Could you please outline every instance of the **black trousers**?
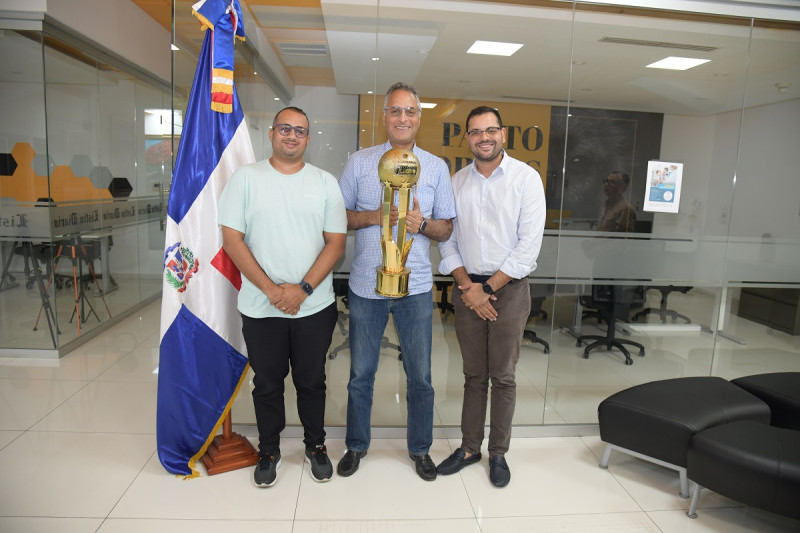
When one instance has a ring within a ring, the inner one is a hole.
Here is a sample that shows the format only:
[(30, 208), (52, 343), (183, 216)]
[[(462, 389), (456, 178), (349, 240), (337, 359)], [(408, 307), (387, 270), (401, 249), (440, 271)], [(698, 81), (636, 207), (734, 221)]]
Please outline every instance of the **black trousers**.
[(326, 355), (332, 339), (332, 334), (338, 315), (336, 304), (332, 304), (316, 314), (300, 318), (253, 318), (243, 315), (243, 336), (247, 346), (250, 365), (254, 372), (254, 388), (252, 393), (259, 435), (259, 452), (277, 452), (280, 448), (280, 433), (285, 427), (284, 381), (291, 367), (292, 379), (297, 392), (297, 405), (299, 417), (304, 428), (304, 442), (306, 446), (323, 444), (325, 439), (324, 416), (326, 395), (325, 372)]

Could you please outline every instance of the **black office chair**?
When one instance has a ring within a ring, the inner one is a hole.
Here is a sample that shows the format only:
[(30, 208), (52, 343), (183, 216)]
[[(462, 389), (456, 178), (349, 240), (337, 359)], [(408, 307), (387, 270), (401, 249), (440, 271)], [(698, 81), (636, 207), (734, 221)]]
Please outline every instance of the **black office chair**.
[(667, 308), (667, 297), (672, 292), (680, 292), (685, 294), (693, 288), (689, 286), (654, 286), (647, 288), (657, 290), (661, 292), (661, 300), (659, 308), (646, 308), (633, 315), (632, 320), (637, 321), (639, 318), (646, 317), (650, 314), (656, 314), (661, 318), (661, 322), (667, 324), (667, 317), (671, 317), (673, 324), (679, 318), (685, 320), (687, 324), (691, 323), (691, 319), (687, 316)]
[[(348, 320), (350, 314), (344, 311), (339, 311), (337, 323), (343, 336), (345, 337), (343, 341), (330, 352), (328, 357), (331, 361), (336, 358), (339, 352), (345, 349), (349, 349), (349, 334), (345, 324)], [(348, 293), (348, 280), (341, 278), (333, 278), (333, 285), (335, 298), (340, 298), (346, 310), (349, 310)], [(383, 336), (381, 342), (381, 348), (390, 348), (398, 351), (398, 360), (402, 360), (402, 352), (399, 345), (389, 342), (388, 337)]]
[(454, 314), (454, 308), (453, 304), (449, 300), (448, 295), (448, 291), (453, 286), (453, 281), (435, 281), (435, 287), (441, 291), (440, 302), (437, 304), (440, 310), (441, 315), (444, 316), (448, 311)]
[(581, 297), (581, 302), (588, 307), (595, 309), (601, 319), (607, 323), (606, 335), (582, 335), (578, 338), (576, 346), (580, 347), (584, 342), (590, 340), (594, 341), (585, 348), (583, 358), (588, 359), (590, 351), (604, 345), (609, 351), (614, 347), (618, 348), (624, 355), (626, 365), (632, 365), (633, 361), (628, 350), (624, 345), (630, 345), (639, 348), (639, 356), (645, 356), (645, 350), (643, 345), (632, 340), (615, 337), (616, 323), (618, 319), (626, 320), (632, 308), (642, 306), (645, 300), (644, 287), (638, 286), (593, 285), (591, 296)]
[[(547, 296), (553, 292), (553, 285), (531, 284), (531, 308), (528, 319), (541, 317), (547, 321), (547, 312), (541, 307)], [(543, 345), (545, 354), (550, 354), (550, 347), (549, 343), (537, 335), (534, 330), (526, 328), (523, 332), (523, 338)]]

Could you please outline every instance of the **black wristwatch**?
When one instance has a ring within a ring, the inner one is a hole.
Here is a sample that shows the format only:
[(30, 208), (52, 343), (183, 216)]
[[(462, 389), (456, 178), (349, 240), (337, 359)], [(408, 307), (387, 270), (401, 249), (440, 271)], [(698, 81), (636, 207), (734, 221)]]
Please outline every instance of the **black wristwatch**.
[(426, 229), (427, 225), (427, 221), (424, 217), (423, 219), (419, 227), (419, 228), (418, 232), (421, 233)]
[(489, 295), (493, 295), (495, 291), (494, 290), (488, 282), (484, 282), (482, 285), (483, 289), (484, 292)]
[(310, 296), (313, 292), (313, 288), (312, 287), (309, 283), (304, 280), (299, 284), (302, 289), (306, 294)]

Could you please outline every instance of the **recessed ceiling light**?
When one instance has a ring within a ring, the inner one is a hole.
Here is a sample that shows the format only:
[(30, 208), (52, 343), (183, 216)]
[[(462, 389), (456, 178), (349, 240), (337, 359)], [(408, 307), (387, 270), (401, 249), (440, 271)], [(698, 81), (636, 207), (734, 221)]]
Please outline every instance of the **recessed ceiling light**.
[(652, 68), (674, 70), (687, 70), (711, 61), (707, 59), (688, 58), (682, 57), (671, 56), (650, 64), (645, 67)]
[(436, 107), (438, 105), (435, 103), (430, 103), (423, 102), (422, 101), (421, 106), (423, 109), (432, 109)]
[(278, 97), (274, 97), (275, 102), (276, 101), (280, 101), (280, 98)]
[(171, 50), (174, 51), (178, 51), (181, 49), (178, 46), (173, 43), (171, 43)]
[(486, 41), (476, 40), (466, 52), (470, 54), (496, 55), (503, 56), (511, 56), (523, 46), (523, 44)]
[(368, 90), (367, 93), (368, 94), (373, 94), (373, 91), (372, 90)]
[(380, 58), (378, 57), (372, 57), (371, 60), (374, 61), (379, 61)]

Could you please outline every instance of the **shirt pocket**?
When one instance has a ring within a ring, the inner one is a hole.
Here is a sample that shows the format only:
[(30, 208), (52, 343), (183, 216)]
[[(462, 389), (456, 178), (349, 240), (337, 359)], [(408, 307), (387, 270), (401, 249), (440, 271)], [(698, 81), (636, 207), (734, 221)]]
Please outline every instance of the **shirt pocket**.
[[(431, 218), (434, 200), (435, 191), (434, 187), (426, 183), (419, 183), (418, 181), (413, 195), (417, 197), (420, 206), (420, 210), (424, 218)], [(413, 209), (413, 196), (410, 200), (409, 210)]]

